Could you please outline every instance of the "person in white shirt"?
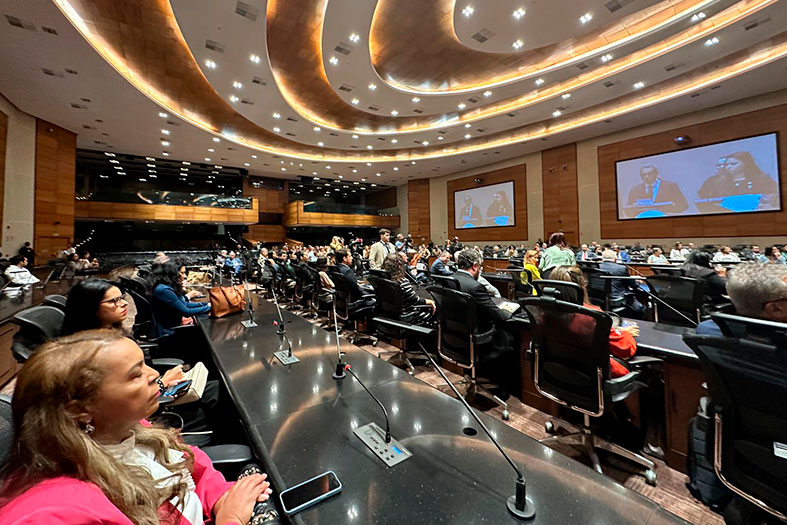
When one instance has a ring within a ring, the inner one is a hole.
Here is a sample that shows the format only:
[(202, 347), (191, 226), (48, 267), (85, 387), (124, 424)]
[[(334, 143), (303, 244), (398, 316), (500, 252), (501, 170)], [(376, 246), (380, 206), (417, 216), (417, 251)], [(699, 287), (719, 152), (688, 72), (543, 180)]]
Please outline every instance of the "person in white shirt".
[(660, 248), (654, 248), (652, 253), (647, 260), (648, 264), (668, 264), (668, 260), (664, 256)]
[(30, 273), (30, 271), (26, 268), (27, 264), (27, 258), (23, 256), (18, 255), (11, 258), (10, 263), (11, 263), (5, 271), (5, 275), (12, 284), (21, 285), (25, 285), (38, 283), (40, 280)]
[(715, 253), (712, 262), (740, 262), (739, 256), (733, 252), (729, 246), (722, 246), (720, 251)]
[(683, 247), (682, 242), (678, 242), (675, 244), (675, 248), (672, 249), (670, 253), (669, 259), (674, 260), (683, 261), (690, 252), (688, 248)]

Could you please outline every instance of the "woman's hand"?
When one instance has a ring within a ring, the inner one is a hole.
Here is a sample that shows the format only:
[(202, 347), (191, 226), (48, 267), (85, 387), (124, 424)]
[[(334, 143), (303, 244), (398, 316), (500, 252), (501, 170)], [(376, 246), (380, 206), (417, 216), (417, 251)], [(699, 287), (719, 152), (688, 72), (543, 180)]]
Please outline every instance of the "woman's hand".
[(161, 378), (164, 385), (168, 388), (184, 380), (184, 375), (182, 369), (182, 365), (178, 365), (173, 368), (165, 372)]
[(244, 477), (237, 482), (214, 504), (215, 523), (219, 525), (235, 522), (242, 524), (248, 523), (252, 515), (255, 503), (267, 501), (271, 493), (270, 484), (267, 480), (267, 474), (254, 474)]
[(639, 326), (635, 324), (634, 324), (629, 325), (624, 327), (621, 327), (621, 331), (629, 333), (631, 336), (636, 338), (640, 335), (640, 331)]
[(425, 299), (427, 305), (428, 304), (431, 308), (431, 310), (433, 314), (436, 312), (436, 304), (434, 300), (430, 299)]

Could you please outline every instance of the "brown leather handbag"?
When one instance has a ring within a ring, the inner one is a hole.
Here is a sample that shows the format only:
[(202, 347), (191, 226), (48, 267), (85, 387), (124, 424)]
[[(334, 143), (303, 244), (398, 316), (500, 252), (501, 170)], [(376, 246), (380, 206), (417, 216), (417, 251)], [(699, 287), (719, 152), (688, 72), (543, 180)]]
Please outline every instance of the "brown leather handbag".
[(245, 297), (245, 288), (241, 285), (227, 286), (220, 287), (218, 286), (208, 289), (211, 306), (211, 316), (218, 318), (234, 313), (243, 311), (246, 304)]

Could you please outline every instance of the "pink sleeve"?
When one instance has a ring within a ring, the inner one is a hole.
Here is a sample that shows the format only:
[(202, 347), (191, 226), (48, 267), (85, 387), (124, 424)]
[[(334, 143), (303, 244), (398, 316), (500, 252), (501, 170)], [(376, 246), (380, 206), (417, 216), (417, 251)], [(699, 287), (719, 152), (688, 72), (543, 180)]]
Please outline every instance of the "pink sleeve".
[(223, 475), (213, 468), (211, 461), (207, 455), (197, 447), (191, 447), (194, 454), (194, 466), (192, 476), (194, 480), (196, 487), (195, 491), (201, 502), (203, 507), (203, 512), (205, 516), (211, 516), (213, 508), (216, 502), (234, 483), (226, 481)]
[(0, 516), (0, 524), (5, 525), (39, 525), (43, 524), (52, 525), (103, 525), (105, 522), (97, 516), (89, 512), (77, 509), (60, 507), (47, 507), (26, 512), (22, 515)]

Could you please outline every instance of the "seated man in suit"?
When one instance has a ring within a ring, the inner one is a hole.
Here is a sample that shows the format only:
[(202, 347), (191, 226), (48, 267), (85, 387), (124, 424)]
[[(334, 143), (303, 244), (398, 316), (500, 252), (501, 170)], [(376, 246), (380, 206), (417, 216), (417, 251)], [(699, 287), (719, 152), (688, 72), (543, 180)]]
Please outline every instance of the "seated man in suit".
[(688, 203), (677, 183), (661, 179), (657, 167), (651, 164), (642, 167), (640, 171), (641, 183), (630, 190), (626, 204), (626, 213), (630, 216), (637, 216), (640, 212), (650, 209), (657, 210), (667, 215), (680, 213), (688, 209)]
[(437, 257), (431, 266), (430, 271), (433, 275), (449, 276), (453, 275), (447, 265), (452, 257), (449, 251), (443, 251), (438, 258)]
[(590, 251), (587, 244), (582, 244), (580, 251), (576, 255), (576, 261), (589, 261), (597, 259), (597, 255), (595, 251)]
[[(357, 276), (352, 269), (353, 257), (349, 250), (342, 249), (335, 252), (337, 263), (337, 269), (348, 281), (351, 293), (350, 300), (355, 301), (361, 299), (364, 294), (375, 293), (370, 287), (361, 287), (358, 282)], [(375, 303), (375, 297), (369, 297), (364, 299), (364, 304), (371, 305)]]
[[(634, 281), (614, 279), (611, 283), (611, 299), (625, 298), (625, 305), (629, 311), (627, 315), (637, 318), (641, 318), (646, 308), (637, 300), (635, 294), (626, 292), (633, 292), (637, 287)], [(599, 266), (599, 269), (613, 276), (629, 277), (629, 273), (626, 265), (616, 263), (617, 255), (612, 249), (607, 249), (602, 252), (601, 257), (602, 261)]]

